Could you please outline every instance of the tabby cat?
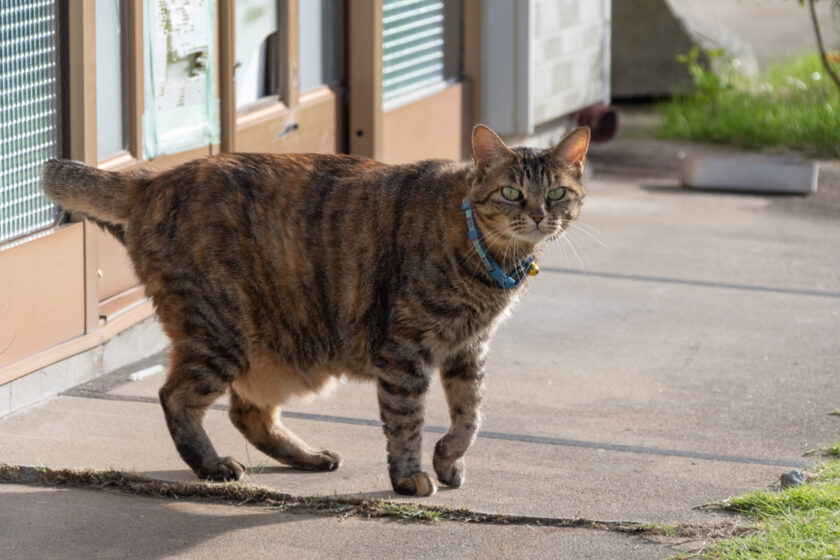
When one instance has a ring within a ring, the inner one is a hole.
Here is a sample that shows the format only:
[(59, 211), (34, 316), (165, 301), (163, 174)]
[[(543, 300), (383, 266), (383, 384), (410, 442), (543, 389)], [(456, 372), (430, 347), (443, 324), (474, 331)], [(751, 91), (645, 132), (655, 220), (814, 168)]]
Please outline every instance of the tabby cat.
[(343, 461), (336, 452), (311, 448), (281, 424), (279, 407), (289, 396), (316, 393), (334, 376), (375, 381), (387, 447), (389, 474), (395, 492), (423, 496), (435, 493), (436, 483), (421, 467), (421, 443), (425, 395), (434, 372), (439, 371), (450, 411), (451, 427), (435, 446), (433, 466), (440, 483), (458, 488), (466, 478), (463, 456), (477, 434), (489, 338), (505, 312), (523, 293), (534, 251), (563, 233), (579, 213), (584, 193), (580, 180), (590, 136), (589, 128), (574, 129), (553, 149), (508, 148), (491, 129), (479, 124), (472, 133), (474, 161), (464, 164), (435, 160), (395, 166), (347, 155), (229, 153), (196, 160), (157, 174), (119, 174), (64, 160), (49, 160), (43, 171), (43, 189), (57, 204), (110, 229), (124, 244), (172, 342), (169, 375), (159, 394), (167, 424), (180, 456), (199, 477), (215, 480), (240, 479), (246, 468), (232, 457), (219, 457), (201, 425), (205, 410), (229, 388), (231, 421), (255, 447), (280, 462), (299, 469), (335, 470)]

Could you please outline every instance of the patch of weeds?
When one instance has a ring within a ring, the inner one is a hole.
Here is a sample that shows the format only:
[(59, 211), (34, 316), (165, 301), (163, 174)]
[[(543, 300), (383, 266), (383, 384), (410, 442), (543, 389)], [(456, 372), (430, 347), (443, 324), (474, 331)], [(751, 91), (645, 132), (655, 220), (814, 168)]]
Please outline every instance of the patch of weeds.
[(378, 506), (383, 516), (396, 517), (405, 521), (423, 521), (439, 523), (445, 519), (444, 515), (441, 511), (428, 509), (424, 508), (418, 504), (408, 503), (400, 503), (384, 501), (379, 501)]
[(735, 533), (739, 525), (730, 523), (718, 526), (649, 524), (629, 521), (607, 521), (575, 517), (571, 518), (530, 516), (498, 513), (484, 513), (464, 507), (455, 508), (443, 505), (396, 502), (351, 496), (295, 496), (244, 481), (216, 482), (175, 482), (153, 479), (141, 474), (113, 470), (78, 469), (42, 467), (38, 468), (0, 463), (0, 483), (27, 484), (40, 486), (80, 488), (115, 491), (127, 495), (140, 495), (181, 500), (185, 499), (220, 502), (237, 506), (258, 506), (291, 514), (298, 513), (326, 515), (337, 515), (342, 518), (353, 516), (361, 519), (396, 518), (404, 521), (441, 523), (449, 521), (453, 522), (498, 525), (519, 525), (562, 528), (580, 528), (618, 533), (644, 535), (659, 535), (667, 537), (714, 538)]
[(823, 450), (826, 454), (831, 456), (840, 458), (840, 443), (839, 443), (832, 446), (829, 446), (823, 449)]
[(840, 458), (840, 443), (831, 446), (821, 447), (815, 450), (813, 453), (831, 457)]
[(642, 526), (651, 534), (657, 534), (669, 538), (673, 538), (685, 536), (683, 531), (676, 525), (657, 522), (652, 523), (646, 523)]
[(694, 79), (696, 90), (690, 94), (675, 96), (657, 107), (664, 121), (658, 135), (664, 138), (673, 138), (732, 144), (751, 149), (780, 152), (795, 152), (806, 156), (833, 158), (840, 156), (840, 135), (837, 124), (840, 119), (840, 94), (825, 72), (818, 54), (814, 53), (774, 64), (761, 73), (757, 80), (748, 80), (731, 71), (719, 70), (736, 61), (725, 61), (722, 53), (710, 50), (705, 53), (717, 71), (708, 70), (699, 62), (697, 50), (680, 57)]
[(753, 558), (810, 558), (819, 559), (840, 557), (840, 459), (834, 459), (816, 468), (810, 482), (776, 491), (766, 490), (755, 491), (723, 502), (722, 507), (748, 516), (756, 520), (756, 530), (750, 534), (719, 542), (709, 549), (693, 557), (709, 560), (714, 559), (729, 560)]
[(250, 446), (246, 442), (245, 446), (246, 460), (248, 465), (247, 469), (249, 474), (260, 475), (263, 471), (265, 467), (265, 461), (263, 460), (256, 464), (254, 464), (250, 454)]

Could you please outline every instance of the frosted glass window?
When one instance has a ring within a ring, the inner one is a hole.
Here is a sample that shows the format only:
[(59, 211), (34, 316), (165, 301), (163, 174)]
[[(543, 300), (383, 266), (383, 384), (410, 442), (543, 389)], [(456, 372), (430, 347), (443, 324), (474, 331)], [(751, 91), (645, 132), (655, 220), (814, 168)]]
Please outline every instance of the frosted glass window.
[(323, 85), (328, 85), (341, 81), (342, 13), (340, 0), (308, 0), (299, 3), (299, 56), (300, 92), (305, 93)]
[[(236, 69), (235, 73), (236, 107), (240, 108), (267, 96), (276, 95), (280, 89), (281, 64), (279, 55), (280, 49), (278, 40), (279, 18), (277, 0), (237, 0), (235, 6), (236, 26), (235, 30), (236, 42)], [(301, 3), (307, 4), (308, 0)]]
[(460, 72), (462, 11), (461, 2), (454, 0), (383, 0), (383, 99), (388, 106), (398, 99), (419, 95), (444, 85), (449, 81), (457, 78)]
[(46, 198), (40, 187), (40, 171), (45, 160), (60, 156), (58, 106), (58, 64), (56, 7), (54, 2), (39, 0), (1, 0), (0, 5), (0, 244), (29, 234), (54, 224), (58, 214), (58, 207)]
[(126, 137), (125, 133), (123, 59), (124, 50), (123, 33), (123, 0), (97, 0), (95, 16), (96, 42), (96, 72), (97, 130), (98, 160), (102, 160), (120, 153), (126, 149)]

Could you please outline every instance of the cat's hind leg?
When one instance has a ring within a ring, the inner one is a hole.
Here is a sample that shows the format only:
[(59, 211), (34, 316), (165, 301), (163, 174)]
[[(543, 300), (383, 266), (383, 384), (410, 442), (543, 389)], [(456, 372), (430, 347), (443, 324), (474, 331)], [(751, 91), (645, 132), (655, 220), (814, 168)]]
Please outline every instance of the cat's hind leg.
[(235, 385), (231, 392), (229, 415), (233, 423), (247, 439), (251, 443), (258, 449), (276, 460), (291, 467), (305, 470), (326, 471), (336, 470), (340, 467), (342, 459), (337, 453), (327, 450), (317, 450), (310, 447), (282, 424), (280, 417), (280, 408), (276, 406), (262, 408), (243, 399), (236, 391)]
[(194, 350), (187, 345), (183, 348), (175, 345), (170, 356), (170, 373), (159, 394), (168, 427), (178, 452), (199, 478), (221, 481), (241, 479), (245, 473), (244, 466), (231, 457), (219, 457), (201, 424), (207, 408), (226, 390), (229, 383), (219, 372), (219, 360)]
[(441, 369), (441, 378), (450, 413), (451, 426), (447, 433), (437, 442), (433, 458), (433, 466), (440, 482), (454, 488), (460, 487), (464, 482), (466, 469), (463, 456), (476, 437), (480, 423), (479, 409), (482, 397), (484, 375), (483, 366), (483, 356), (474, 356), (471, 352), (457, 357)]

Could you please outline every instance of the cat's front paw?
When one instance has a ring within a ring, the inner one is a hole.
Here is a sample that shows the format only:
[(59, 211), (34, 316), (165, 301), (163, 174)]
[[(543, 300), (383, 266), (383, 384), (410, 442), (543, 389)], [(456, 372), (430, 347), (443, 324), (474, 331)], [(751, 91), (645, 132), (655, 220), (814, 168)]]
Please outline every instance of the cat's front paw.
[(393, 487), (396, 492), (403, 495), (426, 496), (432, 496), (437, 490), (437, 486), (430, 476), (424, 472), (415, 472), (408, 476), (393, 481)]
[(338, 453), (324, 449), (319, 452), (319, 461), (314, 466), (314, 470), (325, 471), (333, 471), (338, 469), (342, 463), (342, 458)]
[(465, 479), (466, 467), (463, 458), (459, 458), (453, 462), (449, 462), (445, 461), (436, 454), (435, 455), (433, 461), (434, 468), (438, 478), (441, 483), (453, 488), (457, 488), (461, 487)]
[(200, 478), (220, 482), (241, 480), (245, 475), (246, 470), (243, 465), (231, 457), (222, 457), (204, 464), (201, 468), (196, 471), (196, 475)]

